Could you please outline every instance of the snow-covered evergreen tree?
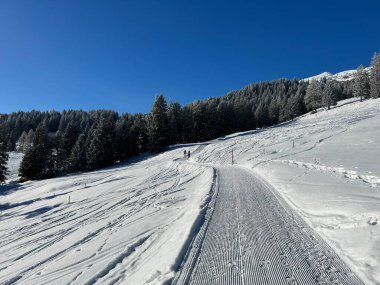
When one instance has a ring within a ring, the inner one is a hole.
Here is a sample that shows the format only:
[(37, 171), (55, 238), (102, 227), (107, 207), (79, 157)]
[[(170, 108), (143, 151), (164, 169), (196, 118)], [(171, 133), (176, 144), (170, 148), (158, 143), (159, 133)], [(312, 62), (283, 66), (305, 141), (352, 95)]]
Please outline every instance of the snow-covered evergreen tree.
[(328, 108), (328, 110), (329, 110), (331, 106), (336, 105), (337, 101), (335, 94), (334, 85), (334, 83), (330, 80), (328, 81), (327, 81), (324, 87), (323, 92), (322, 102), (324, 106)]
[(67, 167), (69, 172), (83, 171), (86, 170), (87, 161), (86, 152), (86, 136), (82, 133), (78, 138), (75, 144), (72, 149), (70, 157), (68, 159), (67, 163)]
[(24, 131), (23, 131), (20, 137), (16, 143), (16, 151), (21, 152), (23, 151), (24, 146), (27, 135), (28, 134)]
[(180, 104), (176, 102), (174, 104), (170, 101), (168, 105), (168, 112), (169, 132), (169, 143), (172, 144), (179, 143), (180, 141), (180, 137), (182, 130), (181, 126), (183, 125), (182, 118), (182, 112)]
[(34, 130), (32, 129), (30, 129), (27, 134), (25, 138), (23, 146), (22, 151), (24, 154), (27, 153), (27, 152), (30, 148), (33, 142), (34, 138)]
[(115, 162), (115, 158), (114, 156), (115, 152), (114, 145), (114, 136), (115, 124), (111, 116), (102, 116), (99, 121), (89, 133), (87, 149), (86, 155), (89, 169), (93, 169), (108, 166)]
[(7, 165), (8, 155), (5, 148), (4, 144), (0, 142), (0, 183), (4, 182), (6, 178), (7, 169)]
[(375, 53), (372, 59), (371, 64), (372, 68), (370, 74), (370, 93), (372, 98), (379, 98), (380, 96), (380, 53)]
[(312, 80), (309, 84), (306, 90), (306, 94), (304, 99), (305, 105), (308, 111), (316, 110), (322, 106), (322, 96), (323, 94), (321, 82), (316, 80)]
[(20, 177), (25, 180), (35, 179), (39, 179), (47, 177), (52, 175), (54, 171), (54, 162), (52, 158), (52, 153), (49, 138), (47, 131), (46, 125), (40, 124), (37, 128), (34, 137), (33, 143), (24, 156), (19, 169)]
[(148, 126), (149, 136), (150, 149), (154, 152), (160, 152), (168, 146), (169, 142), (169, 127), (167, 115), (167, 105), (165, 99), (163, 95), (157, 96), (149, 116), (149, 122)]
[(359, 97), (361, 102), (364, 99), (369, 98), (370, 92), (369, 77), (363, 65), (360, 65), (357, 70), (355, 81), (354, 93), (355, 97)]

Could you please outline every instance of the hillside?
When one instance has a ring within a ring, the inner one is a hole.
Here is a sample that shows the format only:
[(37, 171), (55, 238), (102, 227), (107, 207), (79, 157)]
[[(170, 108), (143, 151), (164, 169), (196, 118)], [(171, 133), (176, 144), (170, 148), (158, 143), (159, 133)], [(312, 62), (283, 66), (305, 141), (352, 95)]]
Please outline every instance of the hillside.
[[(380, 268), (380, 230), (378, 222), (380, 218), (380, 167), (378, 163), (379, 145), (380, 99), (359, 102), (351, 99), (340, 102), (333, 110), (320, 110), (315, 114), (307, 114), (295, 120), (269, 128), (234, 134), (205, 143), (186, 145), (178, 145), (159, 155), (139, 158), (108, 169), (44, 180), (10, 184), (3, 189), (0, 198), (1, 212), (0, 229), (0, 284), (118, 284), (162, 284), (173, 279), (179, 269), (190, 242), (201, 224), (213, 191), (215, 168), (231, 164), (233, 150), (234, 165), (244, 167), (268, 181), (288, 204), (296, 216), (302, 217), (307, 224), (326, 241), (366, 284), (378, 284)], [(183, 150), (190, 150), (192, 155), (189, 160), (183, 158)]]

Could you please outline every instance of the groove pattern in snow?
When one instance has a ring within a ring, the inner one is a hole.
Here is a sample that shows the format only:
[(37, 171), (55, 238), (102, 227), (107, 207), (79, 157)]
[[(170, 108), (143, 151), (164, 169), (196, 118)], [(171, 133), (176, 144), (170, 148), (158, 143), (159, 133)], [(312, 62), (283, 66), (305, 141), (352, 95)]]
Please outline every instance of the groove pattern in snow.
[(334, 252), (302, 219), (295, 215), (283, 200), (271, 190), (270, 186), (247, 170), (235, 167), (222, 167), (218, 169), (219, 186), (218, 195), (214, 209), (197, 262), (190, 277), (189, 284), (314, 284), (343, 284), (352, 285), (363, 284), (361, 280), (356, 276)]

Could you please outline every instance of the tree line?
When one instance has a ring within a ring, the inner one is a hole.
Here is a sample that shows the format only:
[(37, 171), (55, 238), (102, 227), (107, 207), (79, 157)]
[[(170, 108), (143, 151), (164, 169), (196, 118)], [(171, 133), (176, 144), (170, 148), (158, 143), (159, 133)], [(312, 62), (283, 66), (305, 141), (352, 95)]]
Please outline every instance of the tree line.
[(4, 181), (7, 152), (15, 150), (25, 153), (20, 168), (20, 175), (23, 180), (46, 178), (73, 172), (86, 171), (108, 166), (148, 151), (155, 153), (162, 151), (172, 144), (205, 141), (233, 133), (269, 126), (290, 120), (307, 112), (316, 110), (321, 107), (329, 109), (340, 100), (356, 96), (362, 99), (371, 97), (380, 98), (380, 54), (375, 54), (371, 62), (371, 69), (367, 70), (360, 66), (353, 81), (337, 81), (324, 79), (311, 81), (281, 79), (272, 81), (252, 84), (240, 90), (231, 92), (224, 96), (198, 101), (182, 106), (176, 102), (166, 101), (163, 95), (157, 96), (149, 114), (122, 114), (109, 110), (82, 111), (78, 110), (39, 112), (40, 111), (22, 112), (0, 115), (0, 181)]

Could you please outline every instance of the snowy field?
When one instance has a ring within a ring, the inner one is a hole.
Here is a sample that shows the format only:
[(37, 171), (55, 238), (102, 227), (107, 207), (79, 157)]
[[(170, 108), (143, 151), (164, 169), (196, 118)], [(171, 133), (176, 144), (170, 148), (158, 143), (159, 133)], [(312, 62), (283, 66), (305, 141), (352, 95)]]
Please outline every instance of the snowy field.
[(0, 196), (1, 217), (0, 222), (0, 284), (118, 284), (124, 281), (128, 284), (160, 284), (173, 277), (178, 267), (193, 226), (208, 198), (213, 176), (212, 169), (172, 161), (182, 155), (182, 150), (172, 150), (158, 156), (112, 168), (99, 171), (34, 182), (30, 182), (2, 187), (8, 192)]
[[(380, 284), (380, 193), (380, 114), (380, 99), (357, 102), (351, 99), (342, 102), (335, 108), (304, 116), (295, 121), (271, 128), (230, 135), (211, 142), (174, 148), (160, 155), (129, 162), (119, 166), (94, 172), (67, 176), (48, 180), (18, 184), (13, 182), (17, 173), (12, 169), (9, 186), (2, 186), (0, 197), (0, 284), (165, 284), (174, 278), (189, 247), (198, 244), (202, 250), (191, 258), (202, 260), (203, 241), (192, 238), (204, 219), (222, 221), (227, 211), (214, 209), (217, 188), (214, 170), (231, 163), (232, 151), (235, 165), (251, 170), (270, 183), (293, 211), (321, 236), (366, 284)], [(190, 161), (181, 158), (185, 148), (193, 151)], [(15, 170), (19, 158), (11, 154), (11, 165)], [(249, 212), (244, 212), (245, 220), (250, 221)], [(240, 178), (230, 175), (229, 182)], [(225, 208), (234, 206), (226, 203)]]

